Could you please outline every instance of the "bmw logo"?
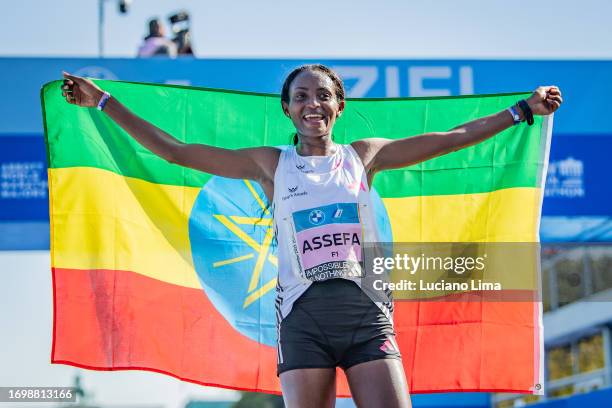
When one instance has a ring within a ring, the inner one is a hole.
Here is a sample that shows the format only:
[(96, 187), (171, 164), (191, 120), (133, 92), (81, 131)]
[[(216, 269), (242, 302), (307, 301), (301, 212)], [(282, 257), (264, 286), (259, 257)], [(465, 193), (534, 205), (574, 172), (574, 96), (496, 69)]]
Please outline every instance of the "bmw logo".
[(309, 215), (309, 220), (312, 224), (317, 225), (321, 224), (325, 219), (325, 214), (320, 210), (316, 209), (316, 210), (311, 211)]

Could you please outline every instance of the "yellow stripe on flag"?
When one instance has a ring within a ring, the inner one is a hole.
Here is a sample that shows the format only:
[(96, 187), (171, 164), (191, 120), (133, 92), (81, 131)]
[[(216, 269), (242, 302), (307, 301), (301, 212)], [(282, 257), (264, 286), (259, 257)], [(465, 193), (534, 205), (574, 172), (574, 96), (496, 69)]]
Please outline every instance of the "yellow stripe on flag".
[[(138, 179), (121, 176), (109, 171), (86, 167), (49, 169), (49, 177), (55, 196), (62, 196), (61, 200), (51, 200), (53, 217), (53, 236), (63, 238), (52, 242), (55, 254), (53, 267), (72, 269), (98, 269), (127, 270), (177, 285), (199, 288), (200, 284), (193, 265), (189, 239), (189, 216), (200, 188), (156, 184)], [(537, 242), (537, 232), (533, 229), (538, 211), (540, 190), (536, 188), (511, 188), (489, 193), (383, 199), (392, 226), (394, 242)], [(247, 241), (258, 250), (265, 243)], [(276, 264), (276, 257), (267, 254), (268, 258)], [(233, 221), (250, 223), (250, 218)], [(220, 217), (229, 222), (229, 217)], [(68, 192), (80, 191), (76, 195)]]
[(392, 226), (393, 240), (398, 242), (538, 242), (537, 223), (539, 211), (541, 192), (540, 188), (516, 187), (485, 193), (458, 195), (442, 195), (383, 199)]
[(62, 238), (52, 240), (55, 268), (128, 270), (153, 278), (178, 285), (197, 288), (201, 287), (193, 266), (188, 231), (189, 215), (200, 189), (198, 188), (156, 184), (133, 178), (121, 176), (109, 171), (86, 167), (49, 169), (49, 178), (54, 196), (62, 199), (51, 199), (53, 218), (53, 236)]

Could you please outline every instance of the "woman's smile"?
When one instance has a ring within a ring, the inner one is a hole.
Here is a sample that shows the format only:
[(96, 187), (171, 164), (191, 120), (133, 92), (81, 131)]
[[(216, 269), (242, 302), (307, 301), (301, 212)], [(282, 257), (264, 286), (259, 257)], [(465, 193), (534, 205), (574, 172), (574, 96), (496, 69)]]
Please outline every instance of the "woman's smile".
[(325, 126), (326, 120), (326, 116), (322, 114), (318, 113), (310, 113), (303, 115), (303, 119), (306, 124), (310, 126), (314, 126), (317, 127), (321, 126)]

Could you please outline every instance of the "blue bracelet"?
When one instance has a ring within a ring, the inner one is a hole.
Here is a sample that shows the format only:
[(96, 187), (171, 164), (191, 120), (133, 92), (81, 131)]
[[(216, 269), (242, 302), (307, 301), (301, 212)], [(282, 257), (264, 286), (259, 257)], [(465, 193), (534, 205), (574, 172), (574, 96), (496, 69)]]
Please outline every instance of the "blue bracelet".
[(507, 109), (511, 114), (513, 119), (514, 125), (517, 125), (521, 123), (520, 116), (515, 106), (513, 105)]
[(111, 97), (110, 93), (106, 92), (104, 92), (97, 105), (97, 109), (101, 111), (103, 110), (106, 104), (110, 98)]

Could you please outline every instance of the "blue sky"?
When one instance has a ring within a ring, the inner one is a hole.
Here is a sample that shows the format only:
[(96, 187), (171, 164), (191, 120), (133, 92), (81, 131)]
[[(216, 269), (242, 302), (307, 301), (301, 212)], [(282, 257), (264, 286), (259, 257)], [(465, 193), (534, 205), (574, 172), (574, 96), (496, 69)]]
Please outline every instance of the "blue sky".
[[(145, 21), (152, 16), (166, 17), (173, 11), (184, 8), (192, 14), (194, 42), (197, 56), (250, 57), (348, 57), (505, 58), (612, 58), (612, 26), (609, 22), (612, 6), (609, 0), (558, 1), (442, 0), (417, 1), (391, 0), (376, 2), (360, 0), (311, 1), (303, 2), (272, 0), (257, 1), (133, 0), (128, 15), (120, 15), (117, 10), (117, 0), (105, 0), (105, 42), (107, 56), (133, 57), (145, 31)], [(97, 56), (98, 0), (22, 0), (12, 4), (0, 27), (0, 55), (57, 56)]]

